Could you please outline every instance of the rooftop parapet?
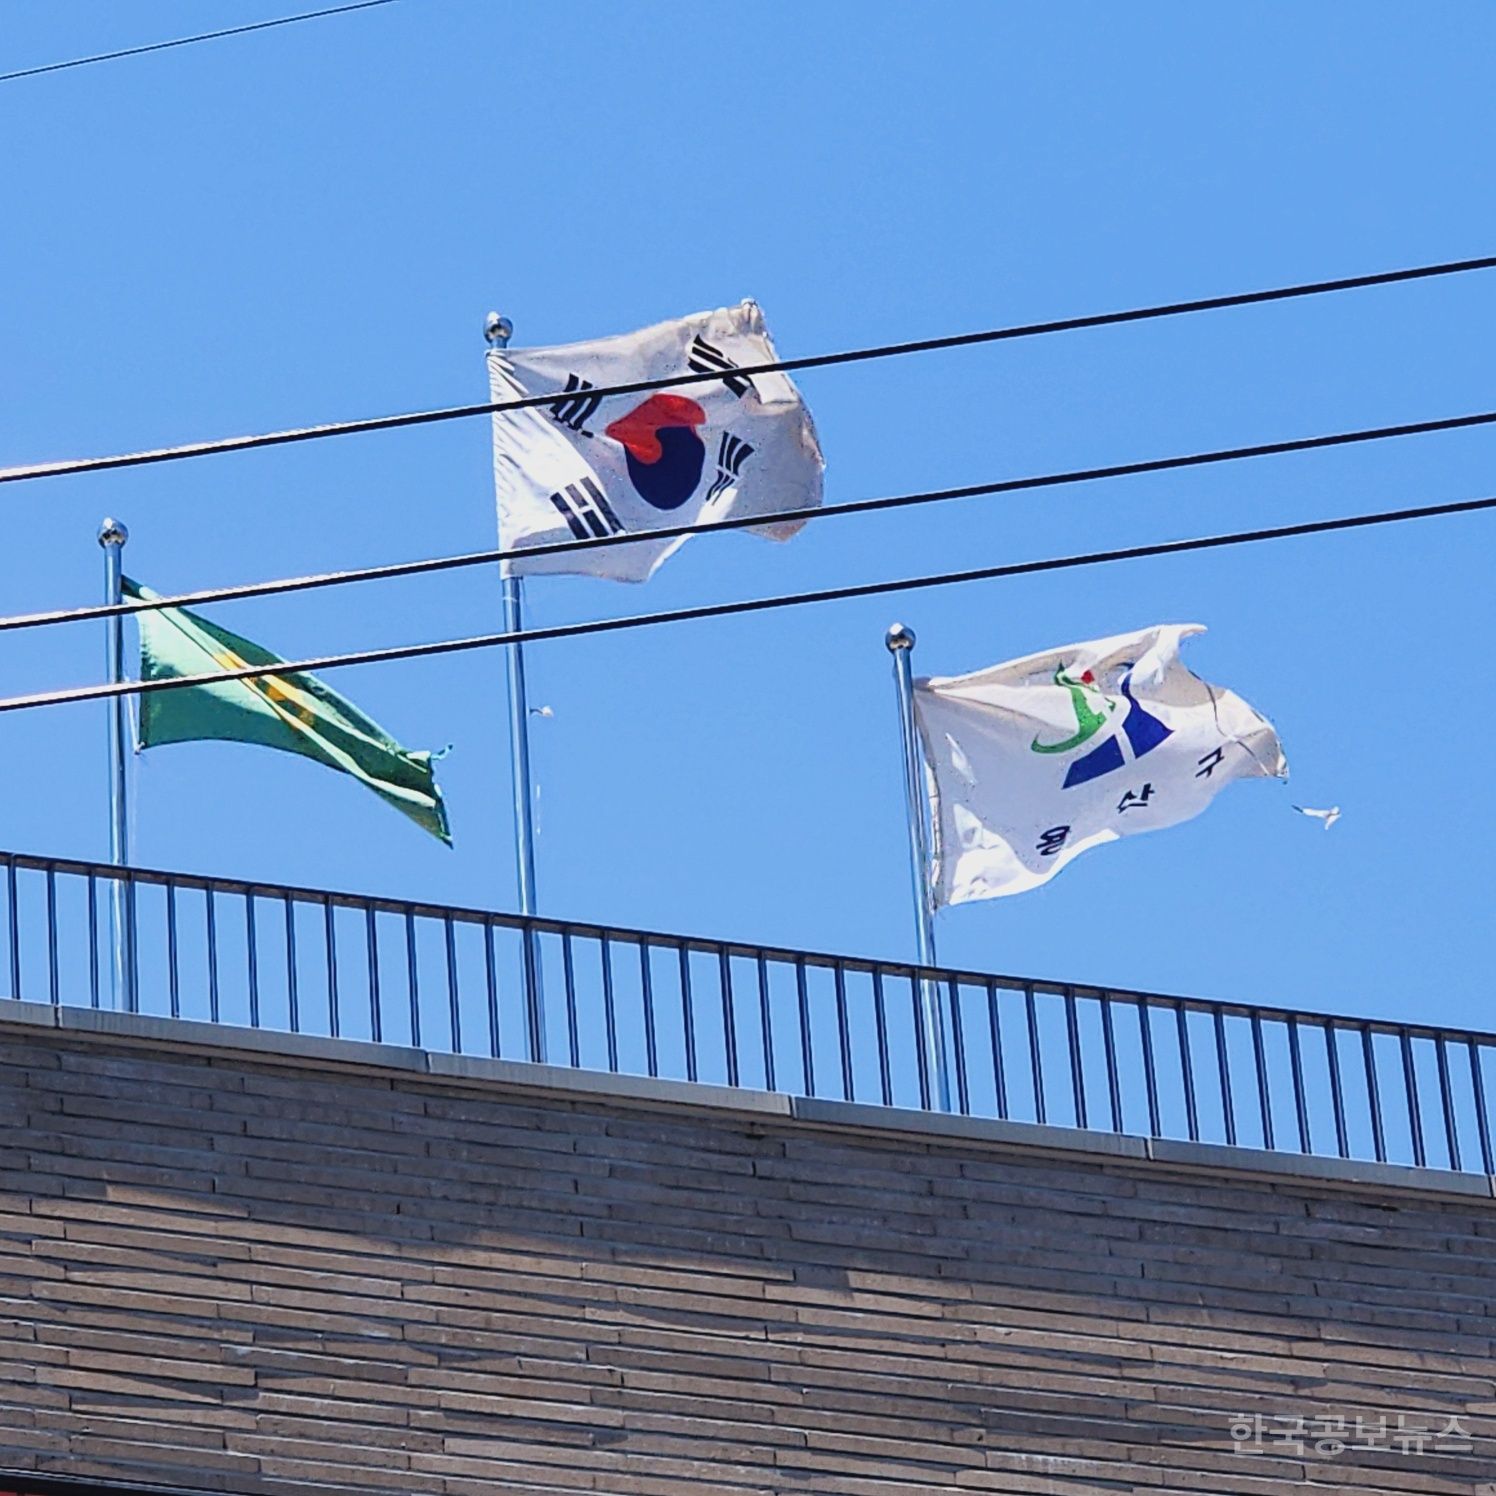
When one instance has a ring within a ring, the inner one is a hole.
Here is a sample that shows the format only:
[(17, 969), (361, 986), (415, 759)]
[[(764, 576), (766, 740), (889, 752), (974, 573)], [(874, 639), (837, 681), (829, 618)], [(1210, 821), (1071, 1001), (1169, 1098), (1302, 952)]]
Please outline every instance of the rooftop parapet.
[[(954, 1115), (1163, 1142), (1175, 1141), (1491, 1175), (1494, 1034), (941, 968), (401, 900), (0, 852), (4, 882), (0, 942), (0, 994), (46, 1006), (180, 1018), (280, 1035), (357, 1039), (431, 1054), (479, 1057), (928, 1112), (936, 1110), (924, 1027), (932, 993), (940, 1010)], [(122, 910), (130, 937), (114, 945), (110, 909)], [(116, 949), (127, 953), (127, 968), (112, 971)]]

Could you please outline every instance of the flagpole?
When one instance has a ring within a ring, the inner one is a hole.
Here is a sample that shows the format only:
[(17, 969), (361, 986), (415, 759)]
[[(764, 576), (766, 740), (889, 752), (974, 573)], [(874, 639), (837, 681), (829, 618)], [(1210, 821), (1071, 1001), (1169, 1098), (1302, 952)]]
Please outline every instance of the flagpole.
[[(936, 962), (933, 894), (929, 880), (930, 859), (927, 808), (915, 720), (911, 655), (917, 638), (913, 630), (897, 622), (888, 629), (884, 643), (892, 655), (900, 723), (912, 888), (915, 910), (918, 962), (923, 967), (933, 967)], [(920, 1038), (938, 1109), (948, 1112), (951, 1108), (950, 1084), (946, 1059), (943, 1011), (937, 983), (929, 977), (919, 980), (922, 1034)]]
[[(110, 863), (123, 870), (129, 862), (127, 755), (128, 732), (127, 699), (118, 695), (109, 704), (110, 816)], [(113, 955), (111, 970), (112, 1001), (114, 1008), (135, 1011), (137, 1007), (135, 984), (133, 886), (123, 876), (111, 880), (110, 912)], [(129, 537), (125, 524), (107, 516), (102, 522), (97, 536), (105, 560), (105, 602), (117, 605), (123, 600), (122, 550)], [(124, 681), (124, 617), (117, 615), (106, 620), (106, 675), (111, 684)]]
[[(521, 915), (530, 918), (537, 914), (532, 785), (529, 740), (529, 709), (523, 645), (515, 641), (506, 650), (517, 877)], [(528, 1037), (531, 1058), (542, 1063), (547, 1059), (543, 991), (536, 933), (528, 924), (523, 935)], [(503, 573), (502, 586), (505, 631), (514, 635), (524, 631), (523, 577)], [(510, 320), (496, 313), (490, 313), (485, 322), (485, 338), (490, 348), (506, 348), (514, 330)]]

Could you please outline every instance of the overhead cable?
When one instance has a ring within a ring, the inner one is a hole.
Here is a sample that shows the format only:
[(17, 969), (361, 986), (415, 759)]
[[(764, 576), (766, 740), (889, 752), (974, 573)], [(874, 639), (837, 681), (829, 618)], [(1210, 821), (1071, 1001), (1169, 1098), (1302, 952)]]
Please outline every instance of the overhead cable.
[[(919, 353), (948, 350), (1055, 333), (1131, 323), (1206, 311), (1227, 309), (1496, 268), (1496, 255), (1267, 289), (862, 348), (743, 366), (724, 372), (696, 372), (593, 388), (587, 394), (598, 399), (747, 377), (828, 367)], [(555, 404), (555, 392), (493, 402), (458, 406), (190, 443), (136, 452), (0, 469), (0, 484), (110, 470), (430, 424)]]
[(1258, 457), (1325, 449), (1404, 436), (1438, 433), (1496, 424), (1496, 410), (1458, 416), (1059, 472), (935, 490), (850, 501), (836, 505), (785, 511), (775, 514), (731, 517), (706, 525), (680, 525), (582, 540), (575, 539), (522, 548), (496, 549), (186, 592), (168, 596), (0, 617), (0, 632), (103, 619), (169, 608), (249, 599), (369, 581), (391, 580), (513, 560), (538, 558), (651, 540), (701, 536), (762, 526), (768, 519), (780, 523), (886, 511), (960, 499), (996, 495), (1212, 465)]
[(0, 74), (0, 83), (148, 53), (180, 47), (202, 42), (236, 36), (304, 21), (352, 12), (393, 3), (395, 0), (357, 0), (357, 2), (307, 13), (303, 13), (206, 33), (53, 63)]
[(259, 678), (489, 649), (519, 643), (534, 643), (933, 588), (977, 581), (1016, 577), (1120, 561), (1157, 557), (1496, 509), (1496, 497), (1480, 498), (1128, 547), (754, 599), (419, 644), (405, 645), (146, 681), (125, 681), (0, 699), (0, 713)]

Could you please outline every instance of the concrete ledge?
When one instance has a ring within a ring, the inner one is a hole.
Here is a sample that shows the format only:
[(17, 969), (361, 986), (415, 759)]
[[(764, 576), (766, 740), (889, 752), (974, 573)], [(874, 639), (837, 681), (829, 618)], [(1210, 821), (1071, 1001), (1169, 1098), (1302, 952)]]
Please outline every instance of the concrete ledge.
[(1155, 1162), (1218, 1169), (1223, 1167), (1258, 1173), (1327, 1180), (1385, 1188), (1415, 1188), (1488, 1198), (1496, 1197), (1496, 1181), (1484, 1174), (1299, 1153), (1284, 1153), (1217, 1144), (1161, 1139), (1148, 1139), (1148, 1156)]
[(544, 1090), (559, 1095), (622, 1098), (787, 1117), (792, 1115), (793, 1098), (783, 1094), (691, 1082), (488, 1058), (429, 1053), (426, 1068), (431, 1078), (448, 1078)]
[(0, 1008), (0, 1020), (36, 1027), (55, 1028), (59, 1026), (58, 1016), (62, 1009), (45, 1004), (16, 1000), (5, 1000)]
[(911, 1133), (933, 1138), (956, 1139), (1143, 1160), (1149, 1158), (1146, 1138), (1053, 1126), (920, 1111), (910, 1109), (798, 1096), (789, 1098), (791, 1115), (797, 1120), (863, 1131)]
[(749, 1121), (774, 1119), (807, 1128), (883, 1134), (944, 1144), (965, 1143), (1012, 1152), (1068, 1155), (1095, 1165), (1163, 1168), (1182, 1172), (1219, 1174), (1223, 1169), (1264, 1181), (1454, 1196), (1467, 1200), (1496, 1200), (1496, 1180), (1481, 1174), (1108, 1133), (1039, 1124), (967, 1117), (908, 1109), (489, 1058), (443, 1054), (352, 1039), (290, 1034), (193, 1021), (0, 999), (0, 1049), (9, 1037), (58, 1032), (227, 1060), (250, 1058), (280, 1064), (347, 1068), (400, 1080), (415, 1078), (482, 1089), (667, 1110), (700, 1111)]
[[(57, 1009), (59, 1028), (210, 1050), (246, 1051), (288, 1061), (320, 1061), (346, 1064), (350, 1062), (389, 1070), (425, 1074), (428, 1055), (422, 1050), (367, 1041), (285, 1033), (191, 1020), (164, 1018), (106, 1010), (64, 1008)], [(0, 1011), (0, 1023), (11, 1020), (9, 1004)]]

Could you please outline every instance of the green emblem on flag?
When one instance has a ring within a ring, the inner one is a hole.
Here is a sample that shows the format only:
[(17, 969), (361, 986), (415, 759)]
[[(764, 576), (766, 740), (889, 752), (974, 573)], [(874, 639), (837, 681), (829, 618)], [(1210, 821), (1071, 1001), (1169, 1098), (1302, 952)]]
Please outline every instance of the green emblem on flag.
[[(139, 716), (140, 749), (187, 741), (222, 740), (252, 743), (300, 754), (355, 777), (442, 842), (452, 845), (446, 811), (433, 774), (431, 753), (406, 751), (362, 712), (311, 674), (273, 673), (258, 677), (142, 693)], [(165, 608), (137, 613), (141, 645), (140, 680), (157, 681), (253, 666), (279, 666), (285, 662), (267, 650), (184, 609)], [(126, 577), (122, 588), (127, 599), (155, 600), (159, 595)]]
[[(1085, 742), (1104, 726), (1116, 707), (1116, 701), (1102, 693), (1096, 685), (1094, 674), (1088, 670), (1077, 681), (1065, 674), (1062, 666), (1055, 670), (1054, 683), (1069, 692), (1077, 726), (1076, 733), (1060, 742), (1051, 744), (1042, 743), (1036, 735), (1031, 745), (1031, 751), (1043, 754), (1052, 754), (1068, 752)], [(1098, 697), (1103, 709), (1099, 713), (1092, 708), (1087, 698), (1088, 690)]]

